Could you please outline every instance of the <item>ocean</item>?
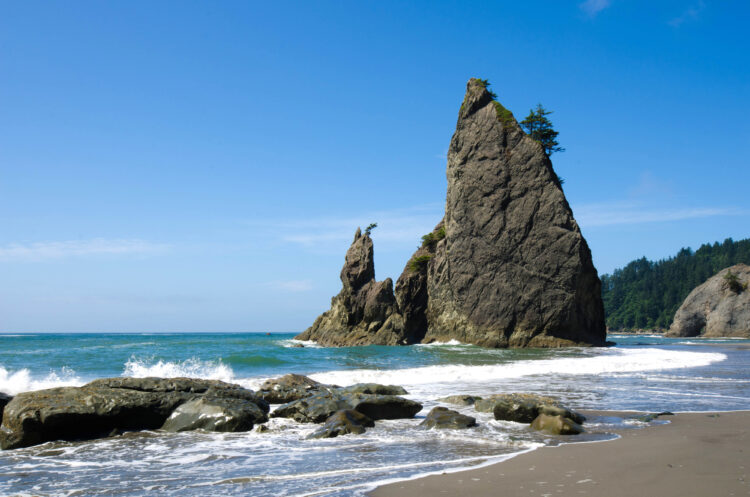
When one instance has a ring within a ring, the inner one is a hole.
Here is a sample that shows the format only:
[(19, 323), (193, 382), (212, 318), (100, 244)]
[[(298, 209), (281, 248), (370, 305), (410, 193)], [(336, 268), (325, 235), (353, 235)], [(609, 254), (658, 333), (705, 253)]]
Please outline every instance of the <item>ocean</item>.
[(525, 392), (556, 396), (573, 409), (632, 411), (722, 411), (750, 409), (750, 339), (670, 339), (655, 335), (609, 335), (618, 345), (609, 348), (529, 349), (491, 350), (455, 342), (399, 347), (322, 348), (306, 342), (304, 348), (294, 347), (294, 334), (214, 333), (130, 334), (0, 334), (0, 391), (10, 394), (65, 385), (80, 385), (98, 378), (118, 376), (196, 377), (218, 379), (256, 389), (266, 379), (292, 372), (342, 386), (363, 382), (401, 385), (409, 391), (408, 397), (425, 404), (415, 419), (380, 421), (363, 435), (318, 440), (305, 438), (318, 427), (282, 419), (271, 419), (268, 431), (227, 434), (192, 432), (175, 434), (141, 432), (88, 442), (53, 442), (34, 447), (0, 452), (0, 495), (47, 496), (225, 495), (230, 496), (358, 496), (382, 483), (433, 473), (450, 472), (495, 462), (547, 444), (608, 440), (614, 427), (638, 429), (646, 424), (626, 417), (598, 416), (586, 422), (587, 433), (565, 439), (533, 432), (525, 425), (494, 420), (491, 414), (478, 413), (471, 407), (448, 406), (477, 418), (479, 427), (468, 430), (424, 430), (416, 426), (441, 396)]

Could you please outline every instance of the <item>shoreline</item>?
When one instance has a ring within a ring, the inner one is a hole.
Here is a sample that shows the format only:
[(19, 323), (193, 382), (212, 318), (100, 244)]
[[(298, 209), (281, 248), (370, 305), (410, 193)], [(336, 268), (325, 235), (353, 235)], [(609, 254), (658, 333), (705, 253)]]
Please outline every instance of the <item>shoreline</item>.
[[(664, 417), (669, 423), (649, 426), (639, 429), (628, 428), (614, 431), (618, 438), (601, 442), (571, 443), (542, 447), (502, 461), (462, 471), (432, 475), (381, 485), (365, 494), (370, 497), (436, 495), (471, 495), (477, 497), (499, 495), (499, 488), (503, 497), (526, 496), (577, 496), (584, 495), (616, 497), (628, 497), (636, 495), (668, 497), (703, 496), (731, 496), (750, 495), (750, 410), (737, 411), (677, 413), (673, 416)], [(592, 414), (616, 416), (619, 411), (587, 411)]]

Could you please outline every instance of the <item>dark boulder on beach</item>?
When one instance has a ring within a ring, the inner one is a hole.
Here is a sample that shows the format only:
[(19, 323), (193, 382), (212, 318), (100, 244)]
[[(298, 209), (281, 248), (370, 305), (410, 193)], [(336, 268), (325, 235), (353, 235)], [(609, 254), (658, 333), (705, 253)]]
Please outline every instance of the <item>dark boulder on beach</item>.
[(560, 415), (553, 415), (541, 414), (535, 418), (531, 424), (532, 429), (553, 435), (574, 435), (582, 433), (584, 430), (582, 426), (571, 419)]
[(375, 420), (386, 419), (401, 419), (414, 417), (418, 412), (422, 410), (422, 404), (415, 401), (392, 395), (351, 395), (353, 403), (355, 409)]
[(332, 392), (319, 392), (280, 406), (271, 412), (270, 416), (276, 418), (290, 418), (296, 421), (306, 423), (321, 423), (337, 411), (342, 410), (353, 409), (352, 405), (340, 395)]
[(559, 401), (553, 398), (534, 394), (512, 393), (494, 395), (483, 398), (475, 403), (475, 410), (482, 412), (492, 412), (495, 419), (523, 423), (530, 423), (540, 415), (544, 414), (553, 416), (560, 415), (569, 418), (579, 424), (585, 421), (584, 416), (561, 405)]
[(83, 440), (106, 437), (112, 433), (160, 428), (175, 410), (183, 404), (200, 398), (213, 399), (236, 399), (235, 404), (252, 404), (251, 411), (255, 413), (259, 411), (265, 416), (268, 411), (268, 403), (258, 397), (251, 391), (239, 386), (218, 381), (184, 378), (109, 378), (94, 381), (81, 387), (63, 387), (22, 393), (13, 398), (5, 408), (0, 433), (0, 448), (7, 449), (25, 447), (55, 440)]
[(311, 327), (296, 338), (331, 346), (405, 344), (455, 340), (487, 347), (554, 347), (588, 345), (605, 346), (606, 333), (600, 281), (592, 262), (591, 254), (564, 195), (560, 181), (542, 145), (523, 132), (513, 115), (496, 100), (483, 80), (469, 79), (448, 153), (447, 174), (448, 184), (445, 216), (408, 261), (394, 288), (390, 279), (375, 282), (372, 239), (358, 229), (341, 273), (343, 289), (332, 301), (331, 309), (319, 316)]
[(733, 337), (750, 338), (750, 275), (750, 266), (742, 263), (722, 270), (694, 289), (676, 311), (673, 322), (666, 336), (679, 337), (703, 336), (708, 337)]
[(267, 413), (255, 403), (249, 400), (237, 398), (226, 398), (204, 396), (182, 404), (176, 408), (163, 424), (161, 429), (172, 432), (190, 431), (199, 429), (208, 431), (223, 432), (238, 432), (249, 431), (256, 425), (268, 421)]
[(347, 409), (336, 412), (326, 419), (322, 427), (309, 436), (309, 438), (333, 438), (340, 435), (351, 434), (361, 434), (365, 432), (367, 427), (374, 427), (374, 420), (356, 410)]
[(434, 408), (429, 412), (424, 421), (421, 422), (419, 426), (429, 429), (463, 429), (477, 426), (476, 418), (462, 414), (454, 410), (439, 406)]
[(256, 394), (271, 404), (283, 404), (306, 397), (318, 391), (326, 386), (305, 376), (296, 374), (288, 374), (279, 378), (271, 379), (264, 382)]
[(306, 423), (321, 423), (337, 411), (354, 409), (374, 420), (410, 418), (422, 409), (422, 405), (417, 402), (393, 395), (362, 394), (356, 393), (350, 394), (333, 391), (320, 392), (307, 397), (281, 406), (271, 413), (271, 417), (283, 417)]

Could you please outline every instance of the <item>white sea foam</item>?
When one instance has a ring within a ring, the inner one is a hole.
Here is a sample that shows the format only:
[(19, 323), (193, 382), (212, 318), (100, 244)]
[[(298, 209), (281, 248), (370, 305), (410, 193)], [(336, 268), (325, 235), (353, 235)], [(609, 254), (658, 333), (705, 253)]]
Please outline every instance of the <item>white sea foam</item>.
[(455, 339), (452, 339), (446, 342), (436, 342), (421, 344), (416, 344), (417, 346), (426, 347), (444, 346), (448, 346), (467, 345)]
[(597, 355), (586, 357), (570, 357), (539, 360), (527, 360), (495, 365), (440, 365), (394, 370), (379, 370), (365, 369), (324, 372), (311, 375), (317, 381), (345, 386), (361, 382), (387, 383), (407, 386), (416, 386), (440, 384), (477, 383), (518, 378), (537, 375), (595, 375), (668, 370), (704, 366), (727, 359), (726, 355), (719, 353), (674, 351), (651, 348), (649, 349), (607, 349)]
[(34, 378), (29, 369), (24, 368), (16, 371), (9, 371), (0, 365), (0, 391), (11, 395), (15, 395), (22, 392), (65, 386), (78, 386), (84, 383), (72, 369), (64, 367), (58, 371), (51, 371), (43, 377), (39, 378)]
[(177, 377), (187, 377), (220, 380), (230, 382), (234, 381), (234, 373), (231, 367), (220, 361), (205, 361), (195, 358), (191, 358), (183, 361), (175, 362), (156, 360), (152, 358), (141, 358), (131, 357), (125, 364), (123, 376), (132, 377), (160, 377), (164, 378)]
[(294, 347), (297, 345), (302, 345), (307, 348), (322, 348), (319, 344), (315, 342), (310, 340), (306, 340), (288, 339), (289, 340), (284, 340), (277, 342), (287, 348)]

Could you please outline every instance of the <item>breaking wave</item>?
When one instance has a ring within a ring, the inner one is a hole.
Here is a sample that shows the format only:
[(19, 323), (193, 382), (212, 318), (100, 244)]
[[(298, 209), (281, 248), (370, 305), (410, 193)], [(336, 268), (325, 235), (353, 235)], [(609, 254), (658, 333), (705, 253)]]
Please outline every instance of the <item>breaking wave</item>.
[(311, 375), (315, 380), (325, 383), (347, 385), (362, 382), (390, 383), (400, 385), (424, 385), (440, 383), (470, 383), (503, 380), (539, 375), (600, 375), (637, 372), (642, 371), (660, 371), (704, 366), (725, 360), (727, 355), (719, 353), (660, 350), (662, 349), (610, 349), (601, 354), (588, 357), (572, 357), (516, 361), (509, 363), (489, 365), (465, 365), (455, 364), (430, 366), (392, 370), (365, 369), (324, 372)]
[(16, 371), (9, 371), (0, 365), (0, 392), (15, 395), (22, 392), (65, 386), (79, 386), (84, 383), (71, 368), (64, 367), (57, 371), (50, 371), (46, 376), (39, 378), (34, 378), (29, 369), (24, 368)]
[(160, 377), (164, 378), (177, 377), (185, 377), (220, 380), (227, 382), (233, 382), (235, 378), (232, 368), (220, 361), (204, 361), (196, 358), (192, 358), (177, 362), (173, 362), (148, 358), (141, 358), (131, 357), (125, 364), (122, 375), (129, 377)]

